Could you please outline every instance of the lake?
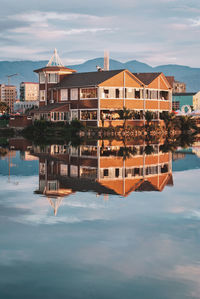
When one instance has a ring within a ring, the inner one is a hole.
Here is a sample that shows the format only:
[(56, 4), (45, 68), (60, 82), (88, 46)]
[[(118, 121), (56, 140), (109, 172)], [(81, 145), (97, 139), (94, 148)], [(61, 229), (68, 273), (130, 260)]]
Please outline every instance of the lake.
[(104, 140), (87, 142), (75, 148), (69, 144), (35, 145), (25, 140), (14, 138), (9, 141), (6, 153), (0, 157), (0, 234), (1, 238), (0, 247), (0, 297), (4, 299), (11, 298), (29, 299), (52, 298), (86, 298), (145, 299), (200, 298), (200, 198), (199, 193), (200, 171), (200, 143), (196, 142), (188, 148), (177, 147), (173, 152), (164, 150), (163, 143), (154, 142), (148, 143), (141, 140), (125, 144), (117, 140)]

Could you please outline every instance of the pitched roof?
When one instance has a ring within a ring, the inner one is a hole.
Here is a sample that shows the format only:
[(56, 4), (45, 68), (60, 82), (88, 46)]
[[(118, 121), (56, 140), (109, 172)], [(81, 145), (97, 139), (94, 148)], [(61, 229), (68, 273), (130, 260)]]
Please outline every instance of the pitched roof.
[(133, 73), (133, 75), (134, 75), (141, 81), (146, 85), (148, 85), (162, 73), (160, 72), (158, 73)]
[(59, 71), (63, 72), (61, 71), (67, 72), (65, 71), (71, 72), (75, 72), (77, 71), (66, 67), (58, 66), (47, 66), (39, 69), (34, 70), (34, 72), (39, 73), (39, 72), (48, 71)]
[(137, 189), (134, 190), (136, 191), (140, 191), (138, 192), (145, 191), (159, 191), (157, 187), (155, 186), (150, 182), (146, 180), (144, 181), (143, 181)]
[(61, 81), (57, 86), (60, 87), (84, 87), (95, 86), (101, 83), (114, 76), (123, 71), (123, 69), (119, 70), (101, 71), (92, 72), (78, 73), (76, 73), (70, 74), (64, 77)]
[(196, 94), (198, 92), (189, 92), (185, 93), (173, 93), (173, 96), (192, 96)]
[(60, 109), (61, 108), (66, 107), (64, 106), (69, 106), (69, 104), (65, 103), (66, 104), (62, 103), (56, 103), (52, 104), (49, 104), (45, 106), (41, 106), (39, 109), (35, 109), (30, 112), (38, 113), (36, 112), (41, 113), (46, 113), (50, 112), (54, 110), (56, 111)]
[(173, 85), (175, 81), (175, 80), (174, 76), (166, 76), (166, 78), (171, 86), (172, 88), (173, 86)]

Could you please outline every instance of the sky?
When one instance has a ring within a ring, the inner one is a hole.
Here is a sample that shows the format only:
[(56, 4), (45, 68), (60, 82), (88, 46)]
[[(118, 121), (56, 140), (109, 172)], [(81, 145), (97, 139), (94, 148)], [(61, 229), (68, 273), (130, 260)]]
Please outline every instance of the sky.
[(200, 67), (200, 0), (104, 0), (98, 1), (84, 0), (33, 0), (0, 0), (0, 60), (48, 60), (56, 47), (64, 65), (78, 64), (87, 60), (103, 56), (104, 50), (109, 50), (111, 58), (124, 62), (132, 60), (138, 60), (154, 66), (166, 64), (177, 64)]

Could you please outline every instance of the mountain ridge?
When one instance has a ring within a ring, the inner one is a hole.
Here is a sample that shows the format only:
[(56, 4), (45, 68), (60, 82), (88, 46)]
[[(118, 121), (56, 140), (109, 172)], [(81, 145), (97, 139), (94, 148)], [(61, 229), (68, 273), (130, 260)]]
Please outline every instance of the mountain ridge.
[[(163, 72), (167, 76), (175, 76), (176, 80), (186, 83), (187, 91), (191, 91), (195, 92), (200, 90), (200, 68), (195, 68), (187, 66), (174, 64), (161, 65), (154, 67), (140, 61), (136, 60), (130, 60), (124, 63), (114, 59), (110, 59), (110, 70), (123, 69), (128, 69), (132, 72)], [(24, 81), (33, 82), (38, 82), (38, 75), (32, 71), (45, 66), (49, 62), (44, 60), (38, 61), (22, 60), (20, 61), (0, 61), (0, 84), (7, 84), (7, 75), (18, 73), (19, 76), (11, 77), (11, 84), (19, 86), (20, 82)], [(104, 58), (100, 57), (101, 58), (90, 59), (81, 64), (72, 65), (68, 65), (68, 67), (76, 70), (79, 72), (85, 72), (96, 71), (97, 64), (103, 68)]]

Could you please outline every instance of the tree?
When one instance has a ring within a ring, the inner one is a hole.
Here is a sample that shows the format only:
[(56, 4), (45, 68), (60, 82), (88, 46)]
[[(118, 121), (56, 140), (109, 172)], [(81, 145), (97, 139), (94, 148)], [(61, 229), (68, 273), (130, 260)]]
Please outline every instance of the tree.
[(149, 145), (146, 145), (144, 151), (146, 155), (150, 155), (154, 153), (154, 149), (153, 146)]
[(164, 119), (166, 130), (167, 128), (168, 134), (169, 134), (171, 130), (172, 129), (176, 127), (180, 127), (179, 126), (176, 115), (172, 112), (173, 113), (169, 113), (168, 111), (163, 111), (160, 115), (160, 117), (163, 121)]
[(150, 123), (153, 118), (153, 113), (150, 111), (146, 111), (145, 114), (145, 118), (147, 122), (147, 126), (149, 126)]
[(125, 147), (120, 147), (120, 151), (119, 149), (118, 154), (120, 157), (123, 157), (123, 160), (129, 159), (130, 157), (136, 155), (137, 153), (137, 149), (134, 147), (129, 147), (123, 146)]
[(9, 110), (9, 108), (7, 104), (3, 102), (0, 102), (0, 112), (3, 113), (10, 111)]
[(120, 117), (120, 119), (123, 119), (124, 121), (123, 127), (125, 128), (126, 126), (126, 122), (127, 120), (132, 118), (132, 113), (129, 109), (128, 110), (125, 106), (122, 111), (121, 109), (118, 113)]
[(179, 123), (180, 129), (183, 133), (184, 132), (192, 130), (197, 130), (196, 122), (195, 119), (190, 116), (186, 116), (188, 115), (184, 116), (180, 116), (179, 119)]

